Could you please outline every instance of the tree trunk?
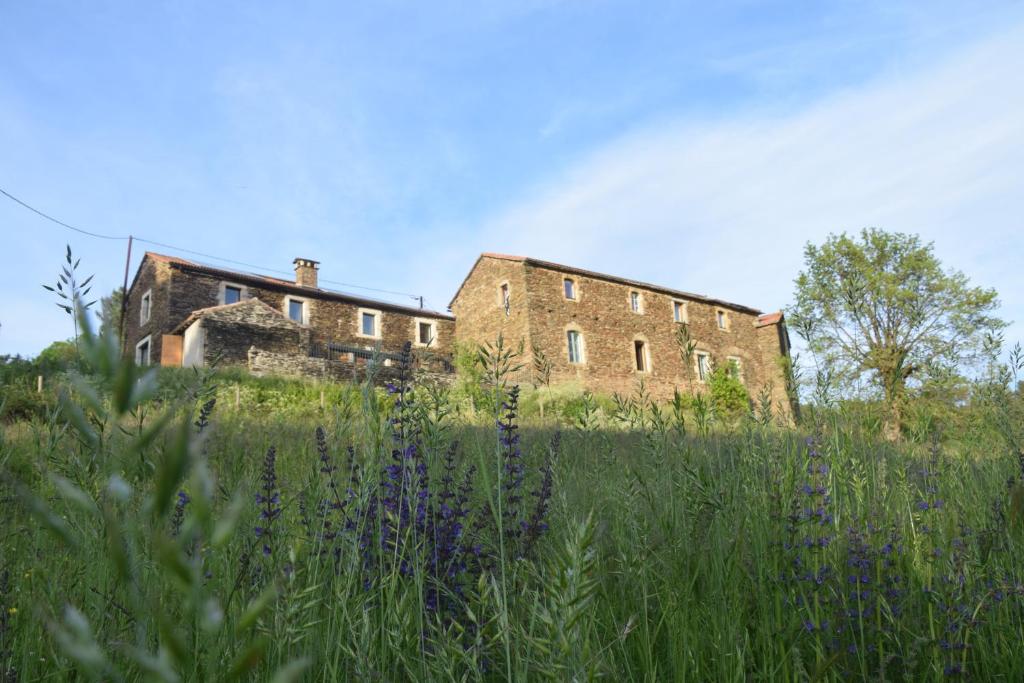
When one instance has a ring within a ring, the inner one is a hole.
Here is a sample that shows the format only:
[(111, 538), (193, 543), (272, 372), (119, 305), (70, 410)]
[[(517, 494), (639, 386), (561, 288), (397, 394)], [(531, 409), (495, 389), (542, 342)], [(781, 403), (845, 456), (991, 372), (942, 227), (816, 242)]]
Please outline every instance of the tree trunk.
[(885, 417), (883, 425), (883, 435), (885, 439), (891, 442), (901, 441), (901, 431), (903, 419), (904, 380), (901, 375), (887, 379), (885, 386)]

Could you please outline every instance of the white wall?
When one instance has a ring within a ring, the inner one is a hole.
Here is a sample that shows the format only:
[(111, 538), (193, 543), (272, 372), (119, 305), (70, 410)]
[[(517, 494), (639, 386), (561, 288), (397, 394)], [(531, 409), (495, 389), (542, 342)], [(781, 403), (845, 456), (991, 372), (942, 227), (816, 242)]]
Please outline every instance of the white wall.
[(187, 328), (184, 334), (183, 346), (182, 363), (182, 367), (202, 367), (204, 363), (205, 337), (205, 332), (201, 324), (202, 320), (198, 320)]

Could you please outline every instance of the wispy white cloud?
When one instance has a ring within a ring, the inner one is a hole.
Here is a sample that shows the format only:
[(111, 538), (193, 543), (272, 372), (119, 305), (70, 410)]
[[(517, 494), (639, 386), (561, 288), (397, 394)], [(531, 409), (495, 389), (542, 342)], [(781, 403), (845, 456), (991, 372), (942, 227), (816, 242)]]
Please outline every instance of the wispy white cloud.
[[(930, 69), (889, 76), (826, 98), (797, 112), (749, 112), (740, 118), (699, 123), (668, 121), (636, 131), (597, 150), (567, 170), (542, 182), (531, 194), (487, 220), (472, 240), (479, 249), (518, 252), (712, 294), (767, 309), (779, 308), (791, 300), (792, 281), (801, 267), (803, 244), (822, 240), (829, 233), (871, 226), (918, 234), (933, 241), (944, 264), (964, 271), (978, 284), (997, 287), (1002, 296), (1004, 318), (1024, 320), (1019, 261), (1024, 255), (1020, 218), (1024, 213), (1024, 118), (1024, 25), (967, 48)], [(466, 245), (439, 253), (435, 263), (465, 257)], [(1017, 323), (1008, 335), (1024, 339), (1024, 325)]]

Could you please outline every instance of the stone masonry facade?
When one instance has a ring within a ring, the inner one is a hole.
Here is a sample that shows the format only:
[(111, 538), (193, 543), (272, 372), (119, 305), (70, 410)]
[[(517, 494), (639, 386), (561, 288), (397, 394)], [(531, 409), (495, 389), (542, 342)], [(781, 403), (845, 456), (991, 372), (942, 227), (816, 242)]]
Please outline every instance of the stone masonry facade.
[[(319, 288), (316, 283), (316, 262), (296, 258), (296, 282), (219, 269), (168, 256), (146, 252), (128, 293), (125, 326), (125, 352), (152, 364), (210, 364), (215, 358), (221, 365), (248, 364), (250, 349), (308, 357), (331, 354), (333, 349), (376, 350), (385, 354), (397, 354), (408, 341), (420, 358), (450, 358), (454, 334), (454, 318), (447, 314), (366, 299)], [(189, 347), (190, 337), (201, 338), (201, 353)], [(243, 305), (257, 300), (259, 306)], [(139, 355), (143, 348), (149, 357)]]
[[(642, 378), (655, 400), (668, 400), (676, 390), (687, 393), (705, 392), (708, 384), (700, 376), (717, 365), (734, 362), (749, 393), (756, 398), (763, 388), (770, 392), (774, 409), (790, 416), (792, 409), (787, 384), (788, 337), (782, 313), (763, 315), (755, 309), (676, 290), (528, 258), (486, 253), (479, 258), (452, 301), (458, 340), (469, 342), (493, 341), (500, 333), (512, 347), (522, 343), (526, 355), (520, 360), (529, 372), (536, 349), (552, 363), (551, 384), (571, 382), (595, 392), (629, 394)], [(690, 363), (684, 363), (678, 340), (679, 326), (685, 325), (697, 351)], [(576, 358), (572, 358), (570, 333), (575, 332)], [(508, 306), (503, 300), (507, 283)]]
[[(125, 350), (144, 362), (178, 365), (245, 365), (255, 372), (346, 378), (368, 361), (367, 349), (394, 356), (406, 342), (412, 342), (418, 367), (439, 377), (449, 375), (456, 342), (472, 345), (495, 341), (500, 334), (510, 346), (523, 345), (521, 382), (531, 381), (535, 351), (551, 361), (551, 384), (571, 383), (595, 392), (629, 394), (642, 379), (655, 400), (666, 400), (677, 390), (687, 393), (705, 392), (709, 370), (723, 364), (733, 365), (753, 398), (768, 390), (776, 409), (790, 416), (794, 407), (787, 389), (789, 341), (782, 313), (764, 314), (750, 307), (654, 285), (525, 257), (481, 254), (448, 307), (454, 315), (406, 307), (321, 289), (317, 284), (317, 261), (295, 259), (295, 281), (223, 270), (164, 255), (146, 253), (128, 294)], [(697, 348), (689, 364), (682, 359), (678, 336), (683, 325)]]

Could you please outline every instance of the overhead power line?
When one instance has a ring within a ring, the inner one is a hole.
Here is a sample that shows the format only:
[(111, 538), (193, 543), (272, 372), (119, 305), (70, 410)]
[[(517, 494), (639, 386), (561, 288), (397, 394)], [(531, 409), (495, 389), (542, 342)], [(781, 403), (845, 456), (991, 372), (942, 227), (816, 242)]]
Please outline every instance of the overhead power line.
[[(136, 236), (131, 236), (135, 241), (204, 258), (271, 273), (286, 275), (294, 275), (290, 272), (239, 261), (180, 247)], [(60, 226), (88, 236), (101, 239), (127, 241), (130, 236), (120, 236), (104, 235), (79, 228), (59, 220), (19, 199), (0, 187), (0, 193), (24, 208)], [(419, 301), (421, 296), (406, 292), (401, 292), (364, 286), (355, 284), (323, 279), (322, 282), (361, 290), (412, 298)]]
[(80, 233), (97, 238), (111, 240), (127, 240), (127, 237), (104, 235), (88, 231), (65, 223), (43, 212), (24, 202), (1, 188), (0, 192), (13, 201), (25, 208), (54, 223), (74, 231)]

